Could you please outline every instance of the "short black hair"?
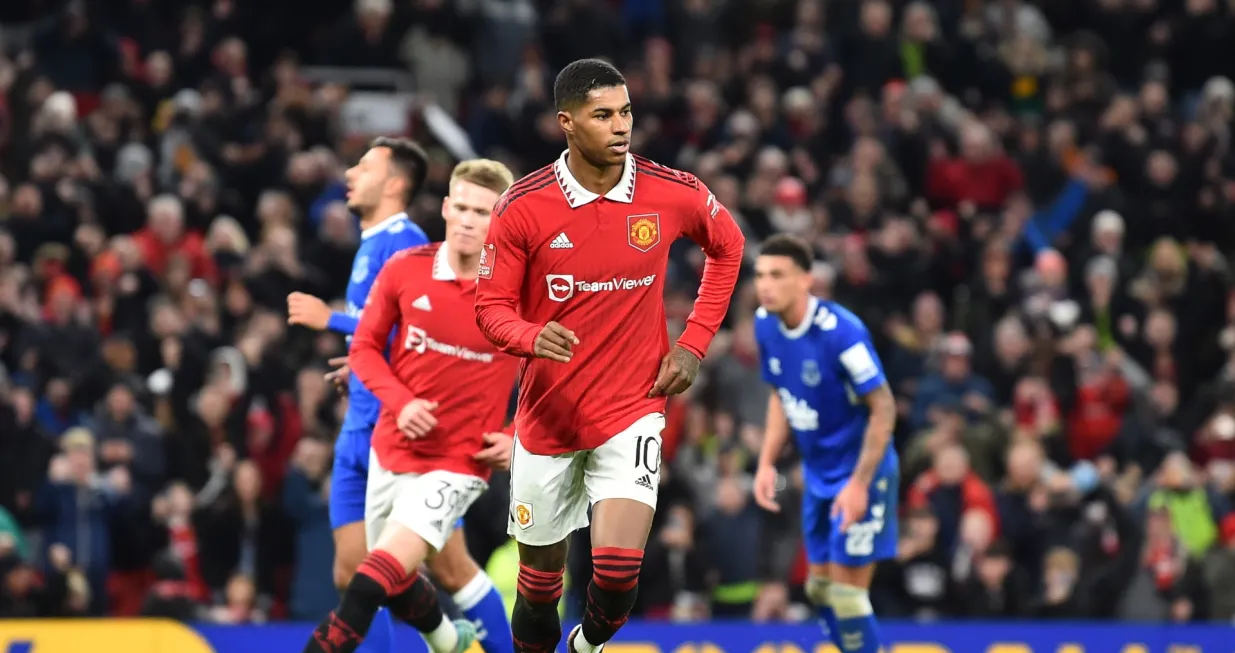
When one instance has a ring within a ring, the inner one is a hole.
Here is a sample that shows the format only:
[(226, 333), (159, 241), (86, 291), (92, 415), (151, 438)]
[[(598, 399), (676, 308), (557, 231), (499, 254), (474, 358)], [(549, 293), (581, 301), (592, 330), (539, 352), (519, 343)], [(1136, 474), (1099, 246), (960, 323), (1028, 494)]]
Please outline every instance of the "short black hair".
[(377, 137), (370, 145), (370, 149), (382, 147), (389, 149), (391, 153), (390, 161), (405, 177), (408, 184), (404, 197), (404, 203), (410, 205), (412, 200), (424, 185), (428, 172), (429, 158), (423, 147), (414, 141), (406, 138), (398, 137)]
[(626, 85), (626, 80), (620, 71), (610, 63), (600, 59), (591, 58), (574, 61), (561, 70), (557, 76), (554, 85), (554, 98), (557, 111), (569, 111), (585, 103), (590, 92), (597, 89), (608, 88)]
[(807, 272), (811, 271), (814, 258), (813, 248), (804, 240), (796, 236), (785, 234), (776, 234), (766, 239), (761, 246), (760, 255), (767, 256), (781, 256), (790, 258), (797, 267)]

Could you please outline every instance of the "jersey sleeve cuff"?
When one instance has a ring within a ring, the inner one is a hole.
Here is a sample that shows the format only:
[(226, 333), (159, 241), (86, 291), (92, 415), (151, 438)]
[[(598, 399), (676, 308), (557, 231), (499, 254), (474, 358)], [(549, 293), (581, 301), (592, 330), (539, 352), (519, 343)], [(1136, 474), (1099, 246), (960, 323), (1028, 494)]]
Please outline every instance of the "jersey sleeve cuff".
[(529, 323), (517, 341), (517, 345), (520, 351), (518, 353), (524, 356), (534, 356), (535, 341), (540, 331), (540, 326)]
[(417, 398), (409, 392), (405, 393), (402, 393), (398, 396), (397, 401), (391, 404), (393, 415), (397, 424), (398, 417), (406, 407)]
[(707, 329), (694, 323), (688, 323), (682, 334), (678, 339), (676, 344), (689, 351), (701, 360), (704, 358), (714, 334), (710, 333)]
[(339, 312), (332, 312), (327, 323), (327, 329), (335, 332), (347, 334), (353, 334), (358, 320), (355, 318)]

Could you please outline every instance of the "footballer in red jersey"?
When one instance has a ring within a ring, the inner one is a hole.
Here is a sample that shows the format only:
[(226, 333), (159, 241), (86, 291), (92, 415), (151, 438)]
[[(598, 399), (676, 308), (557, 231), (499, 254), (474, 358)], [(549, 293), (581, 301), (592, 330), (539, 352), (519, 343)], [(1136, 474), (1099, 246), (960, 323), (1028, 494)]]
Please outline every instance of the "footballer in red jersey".
[[(446, 242), (403, 250), (390, 258), (376, 278), (351, 344), (347, 365), (383, 406), (372, 437), (365, 502), (365, 530), (370, 551), (344, 592), (340, 606), (318, 627), (305, 653), (351, 653), (362, 643), (375, 613), (384, 605), (422, 633), (434, 653), (459, 653), (471, 644), (475, 626), (469, 621), (451, 622), (442, 616), (433, 587), (416, 572), (423, 561), (435, 552), (433, 571), (442, 572), (440, 562), (449, 559), (455, 576), (470, 570), (475, 580), (484, 576), (468, 556), (455, 524), (486, 488), (491, 466), (501, 466), (510, 453), (510, 439), (501, 432), (519, 361), (499, 351), (480, 332), (474, 322), (475, 279), (493, 205), (511, 182), (510, 172), (499, 162), (479, 160), (459, 164), (451, 178), (451, 195), (442, 206), (447, 228)], [(483, 623), (509, 647), (509, 632), (502, 612), (495, 621)], [(478, 583), (468, 582), (473, 594), (480, 594)]]
[[(743, 257), (744, 237), (730, 214), (697, 178), (629, 153), (633, 111), (623, 75), (607, 62), (591, 59), (572, 62), (557, 77), (553, 94), (569, 147), (557, 161), (515, 183), (498, 202), (482, 256), (476, 305), (477, 321), (486, 336), (505, 351), (523, 358), (512, 469), (509, 533), (521, 544), (518, 595), (511, 622), (516, 652), (551, 653), (561, 638), (558, 610), (569, 533), (587, 525), (590, 504), (594, 570), (582, 625), (571, 631), (568, 644), (577, 653), (595, 653), (628, 618), (657, 499), (666, 396), (687, 390), (725, 315)], [(682, 235), (702, 245), (707, 261), (693, 314), (673, 348), (668, 343), (663, 295), (670, 245)]]

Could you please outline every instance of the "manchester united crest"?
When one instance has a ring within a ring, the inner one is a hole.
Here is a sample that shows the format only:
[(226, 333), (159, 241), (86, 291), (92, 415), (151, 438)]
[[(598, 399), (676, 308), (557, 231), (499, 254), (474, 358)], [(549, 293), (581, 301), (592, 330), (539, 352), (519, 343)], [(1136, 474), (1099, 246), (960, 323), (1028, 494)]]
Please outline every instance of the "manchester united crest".
[(525, 530), (534, 524), (534, 519), (532, 511), (532, 507), (530, 503), (515, 500), (512, 505), (511, 516), (519, 527)]
[(639, 215), (628, 216), (627, 220), (628, 226), (628, 245), (642, 252), (648, 252), (660, 242), (659, 214), (643, 214)]

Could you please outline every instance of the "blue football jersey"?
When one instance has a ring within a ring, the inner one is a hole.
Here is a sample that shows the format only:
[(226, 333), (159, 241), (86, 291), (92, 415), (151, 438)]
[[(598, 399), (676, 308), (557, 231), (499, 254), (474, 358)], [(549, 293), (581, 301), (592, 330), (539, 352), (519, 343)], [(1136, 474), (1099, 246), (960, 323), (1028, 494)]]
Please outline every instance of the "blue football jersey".
[[(346, 294), (346, 314), (336, 313), (330, 318), (328, 329), (349, 335), (354, 333), (372, 285), (383, 266), (392, 255), (405, 249), (426, 244), (429, 240), (422, 229), (410, 220), (406, 213), (399, 213), (363, 231), (360, 244), (355, 256)], [(376, 423), (380, 412), (380, 402), (365, 387), (353, 373), (349, 382), (349, 405), (342, 429), (371, 430)]]
[[(833, 498), (850, 478), (858, 459), (869, 419), (869, 409), (862, 398), (886, 382), (884, 371), (865, 325), (851, 312), (836, 303), (811, 297), (804, 321), (791, 330), (777, 317), (760, 308), (756, 314), (755, 333), (760, 352), (762, 376), (777, 392), (801, 456), (807, 490), (816, 497)], [(895, 473), (897, 461), (894, 449), (890, 445), (880, 468), (880, 475)]]

